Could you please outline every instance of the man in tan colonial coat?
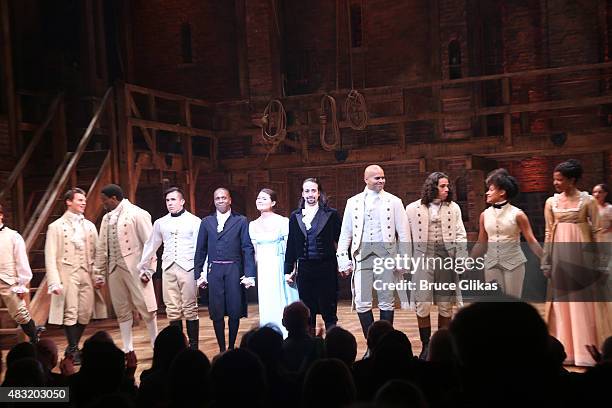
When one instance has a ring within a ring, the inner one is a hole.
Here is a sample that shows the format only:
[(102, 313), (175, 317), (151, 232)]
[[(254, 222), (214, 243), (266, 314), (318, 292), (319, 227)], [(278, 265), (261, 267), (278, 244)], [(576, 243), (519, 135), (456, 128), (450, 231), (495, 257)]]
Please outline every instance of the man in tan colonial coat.
[(93, 267), (97, 237), (97, 230), (93, 223), (84, 218), (86, 203), (85, 191), (78, 188), (73, 188), (67, 191), (64, 198), (67, 210), (60, 218), (49, 225), (46, 236), (45, 251), (46, 274), (49, 292), (52, 296), (48, 322), (52, 324), (63, 325), (68, 342), (66, 353), (74, 358), (75, 362), (79, 363), (78, 344), (86, 326), (92, 317), (99, 318), (106, 318), (106, 311), (103, 299), (94, 288), (94, 284), (99, 287), (100, 277), (93, 276)]
[(137, 311), (142, 317), (146, 324), (152, 347), (157, 334), (156, 310), (157, 306), (153, 284), (149, 271), (155, 269), (154, 265), (144, 269), (142, 274), (138, 269), (144, 246), (152, 232), (151, 216), (148, 212), (131, 203), (128, 199), (124, 198), (122, 189), (118, 185), (110, 184), (102, 189), (101, 197), (104, 206), (109, 212), (103, 217), (100, 229), (100, 238), (98, 242), (94, 269), (97, 274), (104, 276), (109, 288), (110, 296), (120, 329), (124, 350), (127, 353), (134, 350), (132, 333), (133, 311)]

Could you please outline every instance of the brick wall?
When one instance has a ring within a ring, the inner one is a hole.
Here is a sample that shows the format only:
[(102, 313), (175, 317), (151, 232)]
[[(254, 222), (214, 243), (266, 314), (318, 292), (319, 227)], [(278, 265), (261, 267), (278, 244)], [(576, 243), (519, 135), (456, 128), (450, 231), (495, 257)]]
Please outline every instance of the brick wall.
[[(231, 0), (204, 2), (195, 0), (157, 1), (136, 0), (132, 2), (133, 8), (132, 31), (136, 82), (145, 86), (196, 97), (215, 100), (235, 97), (239, 96), (235, 2)], [(192, 63), (183, 63), (181, 40), (181, 27), (185, 22), (191, 27)]]

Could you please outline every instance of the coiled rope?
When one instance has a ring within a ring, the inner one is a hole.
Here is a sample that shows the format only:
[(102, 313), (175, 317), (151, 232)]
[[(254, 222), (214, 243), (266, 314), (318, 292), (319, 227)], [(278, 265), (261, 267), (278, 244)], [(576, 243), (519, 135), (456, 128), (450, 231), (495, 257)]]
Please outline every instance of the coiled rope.
[[(320, 144), (325, 151), (335, 151), (340, 143), (340, 130), (337, 118), (337, 113), (336, 100), (330, 95), (326, 94), (321, 98), (320, 111)], [(332, 138), (333, 142), (329, 144), (326, 140), (328, 116), (331, 116), (331, 132), (333, 136)]]
[(269, 102), (264, 111), (261, 120), (262, 125), (261, 128), (261, 136), (263, 141), (268, 144), (272, 145), (270, 149), (269, 153), (273, 151), (286, 138), (287, 132), (287, 116), (283, 105), (277, 98)]
[(367, 127), (368, 117), (367, 108), (364, 96), (356, 90), (352, 89), (349, 93), (345, 102), (345, 114), (351, 128), (355, 130), (363, 130)]

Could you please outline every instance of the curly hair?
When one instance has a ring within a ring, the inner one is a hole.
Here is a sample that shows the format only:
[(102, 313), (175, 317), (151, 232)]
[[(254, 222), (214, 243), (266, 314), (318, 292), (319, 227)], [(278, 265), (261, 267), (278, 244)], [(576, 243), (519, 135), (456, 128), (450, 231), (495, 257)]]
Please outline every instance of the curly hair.
[(499, 189), (506, 191), (506, 199), (510, 200), (518, 195), (519, 191), (519, 188), (517, 180), (509, 174), (507, 170), (502, 168), (491, 171), (487, 176), (485, 182), (488, 189), (492, 184)]
[(438, 183), (440, 179), (446, 178), (449, 182), (449, 188), (448, 195), (445, 201), (449, 202), (453, 201), (453, 192), (450, 186), (450, 180), (449, 176), (444, 173), (440, 172), (432, 172), (426, 179), (423, 185), (421, 193), (421, 204), (428, 205), (436, 199), (438, 198), (439, 191), (438, 190)]
[(554, 168), (554, 172), (558, 172), (564, 177), (568, 179), (574, 179), (576, 183), (582, 176), (583, 172), (583, 168), (581, 164), (578, 160), (574, 159), (570, 159), (566, 161), (559, 164)]

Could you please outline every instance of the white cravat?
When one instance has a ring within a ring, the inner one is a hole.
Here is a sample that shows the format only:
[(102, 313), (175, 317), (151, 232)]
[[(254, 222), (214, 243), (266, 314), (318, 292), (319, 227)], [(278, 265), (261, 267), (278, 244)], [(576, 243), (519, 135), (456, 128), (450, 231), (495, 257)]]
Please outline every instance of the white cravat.
[(315, 206), (311, 206), (305, 205), (306, 206), (302, 209), (302, 213), (303, 221), (305, 225), (307, 230), (310, 230), (312, 226), (312, 222), (319, 208), (319, 206), (318, 201)]
[(434, 199), (429, 205), (430, 214), (432, 219), (436, 219), (438, 218), (442, 203), (440, 199)]
[(228, 210), (227, 212), (223, 214), (218, 211), (216, 211), (216, 216), (218, 225), (217, 226), (217, 231), (218, 233), (222, 232), (225, 224), (227, 220), (230, 216), (231, 214), (231, 210)]
[(365, 208), (366, 210), (370, 210), (376, 205), (377, 205), (380, 200), (380, 192), (377, 192), (373, 190), (366, 188), (365, 190), (366, 194), (365, 199)]
[(121, 213), (123, 208), (124, 202), (130, 202), (126, 199), (123, 199), (114, 210), (112, 210), (109, 214), (110, 216), (108, 221), (109, 225), (114, 225), (116, 224)]
[(75, 247), (79, 249), (83, 248), (85, 243), (84, 216), (83, 214), (76, 214), (69, 211), (68, 210), (67, 215), (69, 220), (74, 228), (74, 233), (71, 238), (70, 241), (74, 243)]

